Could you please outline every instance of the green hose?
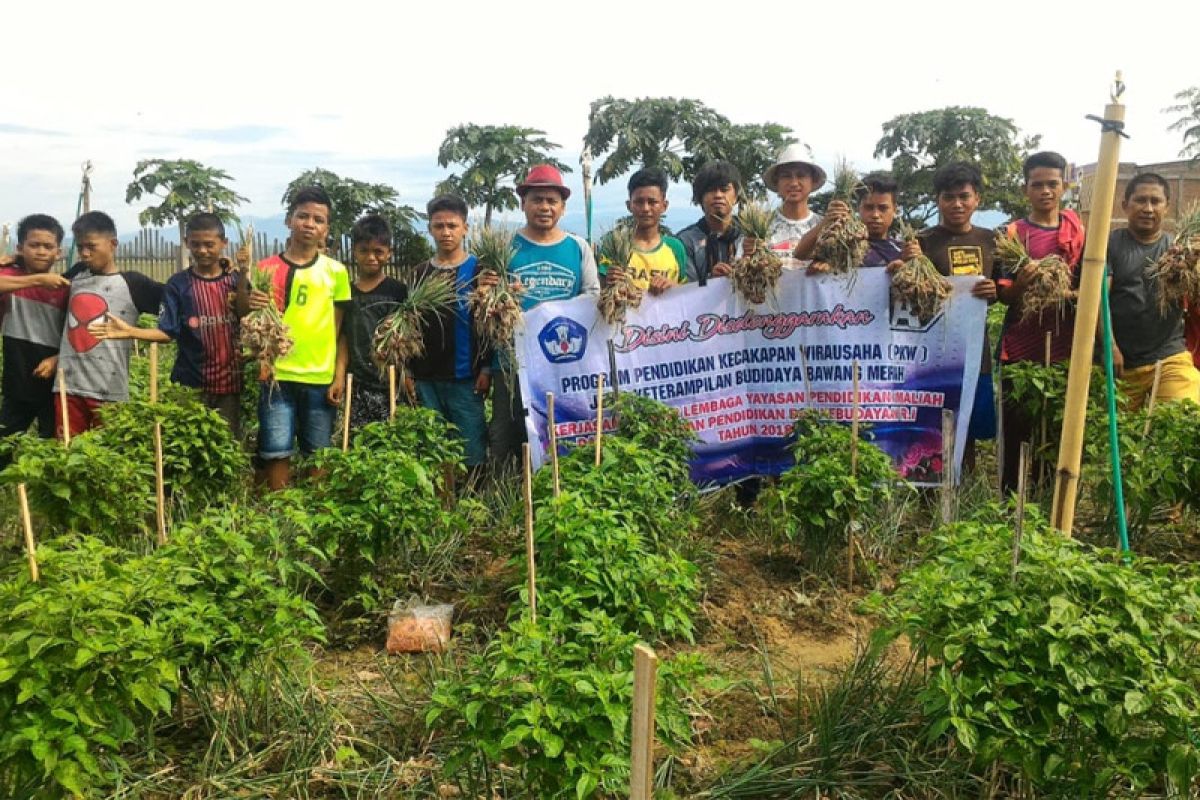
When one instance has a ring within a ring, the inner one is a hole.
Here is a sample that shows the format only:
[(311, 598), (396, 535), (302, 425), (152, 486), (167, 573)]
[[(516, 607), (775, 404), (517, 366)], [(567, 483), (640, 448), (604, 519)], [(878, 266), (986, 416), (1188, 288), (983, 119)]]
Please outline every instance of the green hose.
[(1102, 305), (1104, 360), (1106, 383), (1111, 466), (1114, 486), (1114, 501), (1120, 549), (1128, 564), (1130, 551), (1120, 458), (1113, 351), (1112, 325), (1108, 291), (1108, 281), (1106, 277), (1102, 282)]

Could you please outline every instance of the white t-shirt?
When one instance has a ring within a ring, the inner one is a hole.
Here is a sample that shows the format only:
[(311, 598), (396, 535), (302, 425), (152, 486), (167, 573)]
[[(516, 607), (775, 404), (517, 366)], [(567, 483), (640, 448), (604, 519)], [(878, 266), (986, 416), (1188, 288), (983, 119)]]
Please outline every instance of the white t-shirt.
[(786, 217), (777, 208), (771, 227), (770, 249), (780, 257), (784, 269), (805, 269), (811, 261), (794, 259), (792, 253), (801, 239), (821, 222), (822, 215), (810, 211), (807, 217), (799, 220), (793, 220)]

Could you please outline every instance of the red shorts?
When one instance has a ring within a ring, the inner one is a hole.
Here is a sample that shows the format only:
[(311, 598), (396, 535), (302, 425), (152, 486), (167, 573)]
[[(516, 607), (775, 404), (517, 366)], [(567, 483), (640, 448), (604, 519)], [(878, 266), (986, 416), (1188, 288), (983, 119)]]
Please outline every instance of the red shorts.
[[(68, 393), (66, 399), (69, 432), (72, 437), (99, 426), (98, 409), (107, 404), (107, 401), (73, 395)], [(60, 397), (56, 394), (54, 400), (56, 431), (57, 438), (62, 439), (63, 435), (62, 403)]]

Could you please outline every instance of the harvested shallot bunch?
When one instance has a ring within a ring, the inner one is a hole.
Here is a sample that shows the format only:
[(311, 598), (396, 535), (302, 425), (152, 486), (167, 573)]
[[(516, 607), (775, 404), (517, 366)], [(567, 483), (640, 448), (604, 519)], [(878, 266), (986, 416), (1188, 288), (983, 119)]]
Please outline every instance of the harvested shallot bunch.
[(284, 323), (280, 312), (274, 301), (273, 270), (256, 267), (247, 273), (252, 289), (266, 294), (273, 299), (264, 308), (251, 310), (240, 322), (240, 344), (246, 355), (256, 360), (259, 367), (259, 381), (275, 382), (275, 362), (290, 353), (294, 345), (289, 326)]
[(425, 349), (423, 330), (428, 321), (437, 321), (443, 311), (453, 305), (458, 300), (453, 282), (449, 278), (439, 275), (431, 275), (410, 287), (405, 300), (397, 304), (395, 310), (383, 319), (376, 328), (373, 339), (374, 359), (381, 370), (393, 366), (402, 377), (409, 362), (424, 355)]
[(1185, 304), (1194, 305), (1200, 302), (1200, 204), (1195, 204), (1180, 221), (1179, 228), (1171, 245), (1153, 264), (1152, 271), (1158, 286), (1158, 303), (1164, 314)]
[[(830, 273), (841, 275), (850, 275), (861, 265), (868, 248), (866, 227), (852, 212), (829, 222), (823, 229), (815, 245), (812, 262), (826, 264)], [(835, 167), (831, 200), (841, 200), (850, 206), (854, 194), (860, 184), (859, 179), (849, 162), (843, 159)]]
[[(914, 313), (921, 324), (925, 325), (941, 313), (952, 292), (950, 282), (939, 273), (935, 265), (925, 255), (921, 254), (904, 262), (891, 276), (891, 295), (893, 302), (899, 300)], [(903, 222), (901, 228), (905, 242), (913, 242), (917, 239), (915, 228)]]
[(636, 283), (629, 267), (634, 251), (633, 235), (629, 227), (619, 225), (602, 238), (597, 248), (597, 261), (610, 272), (614, 267), (620, 270), (620, 277), (607, 279), (597, 298), (598, 311), (608, 324), (623, 325), (628, 308), (639, 308), (645, 293)]
[(1060, 311), (1072, 294), (1072, 279), (1069, 265), (1055, 253), (1039, 259), (1031, 259), (1025, 246), (1018, 238), (1008, 235), (1004, 229), (999, 229), (996, 236), (995, 259), (1014, 274), (1029, 265), (1033, 275), (1020, 299), (1022, 320), (1037, 318), (1047, 311)]
[(502, 364), (515, 364), (513, 339), (522, 319), (519, 287), (513, 286), (506, 278), (508, 265), (515, 253), (512, 230), (500, 227), (484, 226), (473, 232), (468, 243), (469, 251), (477, 258), (481, 275), (490, 274), (499, 278), (499, 282), (492, 286), (479, 284), (468, 297), (468, 307), (476, 333), (502, 357)]
[(765, 303), (769, 291), (773, 293), (782, 272), (782, 260), (768, 247), (773, 211), (764, 204), (748, 201), (741, 205), (738, 220), (743, 235), (742, 244), (742, 255), (732, 263), (731, 282), (735, 291), (749, 303), (758, 304)]

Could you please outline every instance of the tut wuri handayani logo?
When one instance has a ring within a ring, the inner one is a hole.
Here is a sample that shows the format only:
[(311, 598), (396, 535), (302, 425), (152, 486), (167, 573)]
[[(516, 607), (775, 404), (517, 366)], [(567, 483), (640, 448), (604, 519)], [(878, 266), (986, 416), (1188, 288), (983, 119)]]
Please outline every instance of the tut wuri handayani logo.
[(586, 350), (588, 333), (583, 325), (570, 318), (559, 316), (549, 321), (538, 334), (538, 340), (544, 354), (549, 362), (557, 364), (577, 361), (582, 358)]

